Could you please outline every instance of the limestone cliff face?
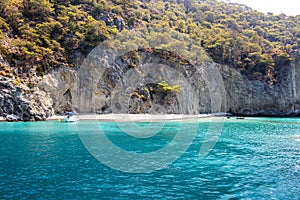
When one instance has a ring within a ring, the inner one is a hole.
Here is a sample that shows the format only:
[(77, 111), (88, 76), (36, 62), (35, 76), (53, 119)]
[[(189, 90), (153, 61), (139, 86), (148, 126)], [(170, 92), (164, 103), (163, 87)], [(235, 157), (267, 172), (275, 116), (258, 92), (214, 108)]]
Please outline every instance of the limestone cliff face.
[(221, 71), (223, 75), (227, 94), (227, 103), (228, 111), (232, 113), (246, 115), (286, 115), (290, 114), (293, 109), (293, 97), (292, 88), (289, 83), (283, 83), (270, 86), (266, 83), (259, 81), (250, 81), (244, 77), (236, 71), (227, 67), (228, 66), (223, 66), (223, 70)]
[(294, 55), (294, 61), (291, 65), (282, 67), (279, 71), (278, 79), (278, 83), (270, 86), (268, 83), (259, 81), (251, 81), (242, 76), (239, 72), (227, 66), (219, 66), (224, 82), (227, 95), (227, 105), (228, 111), (235, 114), (246, 115), (288, 116), (300, 115), (300, 98), (299, 94), (300, 78), (300, 72), (299, 55)]
[(74, 95), (79, 88), (78, 88), (77, 84), (79, 81), (77, 77), (78, 76), (76, 71), (71, 69), (64, 68), (60, 68), (60, 69), (52, 71), (52, 72), (44, 76), (38, 83), (37, 87), (38, 89), (47, 93), (49, 98), (51, 99), (53, 103), (52, 106), (55, 111), (55, 113), (64, 113), (64, 112), (72, 109), (74, 101)]
[[(212, 63), (205, 63), (200, 66), (194, 66), (188, 63), (183, 64), (175, 60), (174, 62), (158, 56), (149, 56), (147, 53), (143, 52), (138, 60), (138, 67), (132, 67), (130, 61), (119, 58), (112, 62), (107, 62), (105, 57), (87, 61), (82, 66), (77, 72), (69, 69), (60, 69), (45, 76), (39, 84), (39, 88), (47, 93), (52, 99), (55, 112), (61, 112), (73, 108), (80, 112), (87, 113), (175, 113), (189, 114), (206, 113), (221, 111), (228, 112), (240, 115), (258, 115), (281, 116), (291, 116), (300, 114), (300, 73), (299, 56), (295, 56), (295, 60), (290, 66), (285, 66), (280, 70), (278, 83), (274, 85), (259, 81), (251, 81), (243, 76), (237, 71), (227, 66), (219, 65)], [(180, 85), (180, 91), (163, 91), (157, 83), (165, 82), (171, 86)], [(213, 69), (218, 68), (222, 78), (222, 82)], [(222, 84), (226, 91), (222, 91)]]
[[(41, 120), (56, 113), (63, 113), (73, 108), (82, 113), (178, 113), (187, 114), (208, 113), (222, 111), (242, 115), (248, 115), (291, 116), (300, 115), (300, 68), (299, 55), (295, 55), (295, 60), (288, 66), (284, 66), (279, 72), (278, 83), (273, 85), (259, 81), (250, 81), (232, 68), (210, 62), (197, 66), (177, 60), (169, 60), (159, 56), (150, 55), (146, 52), (141, 52), (139, 57), (136, 61), (136, 66), (132, 65), (132, 61), (119, 57), (112, 61), (107, 60), (105, 56), (85, 61), (79, 70), (64, 68), (57, 69), (46, 75), (39, 80), (37, 86), (28, 93), (24, 92), (22, 88), (6, 77), (0, 77), (1, 92), (0, 97), (0, 115), (16, 114), (23, 120)], [(178, 91), (161, 87), (160, 83), (165, 83), (172, 88), (174, 86), (181, 86)], [(222, 76), (218, 77), (217, 68)]]
[(295, 61), (292, 63), (291, 68), (291, 79), (290, 83), (292, 87), (293, 93), (293, 99), (294, 109), (293, 111), (297, 114), (299, 114), (300, 112), (300, 54), (298, 51), (297, 55), (294, 55), (294, 57)]
[[(203, 69), (197, 69), (191, 65), (182, 65), (178, 62), (170, 62), (160, 57), (150, 56), (146, 52), (140, 54), (139, 62), (148, 64), (141, 64), (137, 67), (133, 67), (126, 61), (120, 58), (116, 59), (113, 63), (106, 61), (105, 57), (98, 60), (87, 60), (81, 67), (78, 72), (63, 68), (44, 76), (38, 85), (40, 89), (48, 93), (54, 102), (53, 107), (57, 113), (73, 108), (82, 113), (159, 113), (196, 114), (200, 112), (210, 113), (211, 107), (207, 85), (200, 72)], [(164, 83), (172, 88), (164, 88), (158, 83)], [(171, 89), (176, 86), (181, 87), (176, 91)]]

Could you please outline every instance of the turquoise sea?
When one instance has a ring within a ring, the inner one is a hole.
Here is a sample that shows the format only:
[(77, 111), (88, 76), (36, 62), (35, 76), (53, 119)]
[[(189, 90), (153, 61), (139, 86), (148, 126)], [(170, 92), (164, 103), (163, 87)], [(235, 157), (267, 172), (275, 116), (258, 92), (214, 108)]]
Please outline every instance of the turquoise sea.
[[(225, 120), (221, 134), (216, 144), (206, 157), (200, 159), (199, 151), (209, 129), (210, 122), (200, 122), (196, 125), (190, 122), (142, 123), (124, 123), (85, 121), (74, 124), (70, 124), (54, 122), (36, 122), (0, 123), (0, 199), (286, 199), (300, 199), (300, 137), (300, 118), (248, 118), (241, 120), (232, 118)], [(197, 133), (185, 151), (178, 149), (180, 156), (171, 163), (167, 163), (157, 170), (139, 173), (131, 173), (114, 169), (106, 162), (101, 162), (100, 158), (117, 159), (121, 165), (131, 159), (120, 157), (111, 145), (115, 146), (124, 151), (138, 155), (145, 155), (145, 160), (135, 164), (134, 158), (130, 167), (130, 171), (139, 171), (142, 165), (149, 166), (153, 163), (174, 156), (171, 152), (163, 154), (150, 161), (146, 159), (147, 154), (158, 151), (168, 144), (178, 148), (185, 144), (185, 140), (172, 142), (180, 129), (188, 138), (195, 127)], [(145, 138), (128, 135), (126, 131), (131, 129), (137, 130), (141, 127), (141, 133), (146, 132), (144, 127), (149, 130), (157, 130), (156, 134)], [(99, 145), (91, 145), (87, 150), (84, 137), (96, 142), (98, 134), (104, 134), (112, 143), (99, 143)], [(96, 158), (91, 153), (93, 149), (106, 154)]]

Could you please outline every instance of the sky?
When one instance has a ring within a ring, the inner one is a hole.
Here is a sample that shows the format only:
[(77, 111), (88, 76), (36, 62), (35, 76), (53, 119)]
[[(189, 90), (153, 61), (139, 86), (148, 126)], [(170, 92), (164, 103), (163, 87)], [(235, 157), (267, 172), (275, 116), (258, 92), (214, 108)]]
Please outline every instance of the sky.
[(300, 0), (230, 0), (230, 2), (243, 4), (248, 6), (255, 10), (266, 13), (269, 12), (273, 13), (274, 14), (278, 14), (285, 13), (286, 15), (290, 15), (294, 16), (296, 15), (300, 15)]

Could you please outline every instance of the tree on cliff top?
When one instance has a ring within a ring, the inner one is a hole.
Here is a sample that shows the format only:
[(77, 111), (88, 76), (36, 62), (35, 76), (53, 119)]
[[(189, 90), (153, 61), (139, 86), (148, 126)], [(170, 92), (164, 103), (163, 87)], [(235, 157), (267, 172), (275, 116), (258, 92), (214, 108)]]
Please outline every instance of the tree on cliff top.
[(250, 79), (269, 80), (275, 80), (277, 71), (286, 65), (292, 60), (290, 53), (300, 49), (300, 16), (275, 15), (271, 13), (265, 14), (255, 11), (246, 6), (214, 0), (183, 0), (179, 1), (165, 0), (150, 1), (146, 0), (70, 0), (66, 1), (60, 0), (1, 0), (0, 5), (0, 46), (1, 54), (10, 64), (15, 69), (15, 73), (26, 74), (30, 79), (30, 73), (35, 72), (42, 74), (47, 73), (50, 69), (61, 66), (79, 67), (80, 62), (75, 55), (82, 55), (82, 59), (94, 47), (104, 40), (118, 33), (118, 22), (124, 20), (126, 29), (133, 29), (138, 30), (147, 27), (164, 27), (185, 34), (196, 42), (198, 47), (203, 47), (216, 62), (228, 65), (238, 69)]

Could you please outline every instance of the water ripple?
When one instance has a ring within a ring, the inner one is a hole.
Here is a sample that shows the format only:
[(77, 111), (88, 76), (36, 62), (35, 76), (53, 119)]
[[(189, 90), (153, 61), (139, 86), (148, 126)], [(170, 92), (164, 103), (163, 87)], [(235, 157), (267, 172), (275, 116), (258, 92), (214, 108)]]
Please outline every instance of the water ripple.
[[(198, 152), (207, 128), (207, 123), (199, 127), (198, 134), (190, 148), (174, 163), (158, 171), (142, 174), (132, 174), (116, 171), (107, 167), (90, 155), (81, 142), (79, 136), (73, 132), (77, 129), (69, 125), (56, 123), (23, 123), (0, 124), (0, 199), (173, 199), (298, 199), (300, 195), (300, 150), (299, 142), (289, 138), (293, 135), (300, 132), (300, 126), (289, 121), (285, 123), (277, 119), (274, 123), (271, 119), (260, 121), (256, 120), (244, 120), (243, 122), (226, 122), (221, 138), (209, 155), (203, 159), (198, 159)], [(146, 141), (128, 139), (126, 135), (120, 133), (115, 124), (111, 123), (104, 123), (103, 128), (107, 128), (109, 137), (122, 148), (134, 151), (142, 151), (145, 147), (147, 151), (152, 151), (170, 142), (173, 137), (172, 132), (178, 131), (176, 126), (173, 131), (170, 123), (164, 132), (159, 133), (157, 137), (150, 138)], [(183, 128), (189, 128), (187, 123)], [(89, 130), (87, 125), (87, 132), (96, 130)], [(128, 147), (129, 142), (132, 146)]]

